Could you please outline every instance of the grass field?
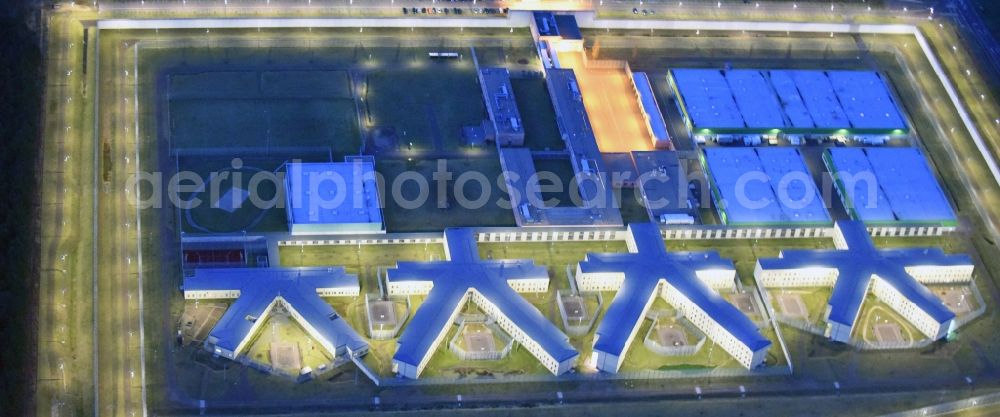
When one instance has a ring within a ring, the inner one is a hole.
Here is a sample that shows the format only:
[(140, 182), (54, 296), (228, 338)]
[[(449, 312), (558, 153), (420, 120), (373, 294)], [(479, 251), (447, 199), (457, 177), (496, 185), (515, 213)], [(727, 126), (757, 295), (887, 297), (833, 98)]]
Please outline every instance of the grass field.
[(247, 63), (230, 61), (230, 66), (214, 66), (207, 68), (166, 70), (168, 110), (170, 139), (173, 148), (226, 148), (319, 147), (328, 148), (337, 155), (356, 153), (360, 150), (360, 138), (357, 123), (357, 114), (346, 70), (290, 69), (253, 63), (251, 69), (236, 70)]
[[(438, 231), (448, 227), (475, 226), (514, 226), (515, 222), (510, 208), (502, 205), (503, 201), (509, 206), (509, 196), (497, 185), (503, 182), (500, 163), (494, 155), (464, 159), (427, 160), (376, 159), (376, 170), (384, 176), (386, 185), (384, 194), (386, 205), (384, 212), (386, 228), (391, 232)], [(454, 176), (442, 193), (438, 193), (438, 182), (434, 180), (434, 173), (437, 169), (440, 160)], [(462, 205), (456, 183), (466, 173), (477, 173), (486, 179), (487, 187), (476, 180), (470, 180), (462, 184), (462, 191), (466, 204)], [(426, 199), (421, 202), (421, 188), (416, 180), (402, 180), (415, 177), (422, 178), (426, 185)]]
[[(332, 362), (333, 358), (320, 344), (313, 340), (303, 328), (290, 316), (272, 314), (265, 318), (258, 334), (254, 335), (246, 354), (251, 359), (259, 363), (279, 368), (283, 372), (297, 376), (302, 367), (309, 367), (315, 370), (320, 366)], [(274, 363), (271, 350), (274, 344), (290, 344), (296, 347), (295, 355), (300, 367), (298, 368), (285, 366), (281, 363)]]
[[(280, 156), (261, 157), (244, 155), (237, 164), (243, 163), (239, 169), (234, 168), (231, 156), (186, 156), (178, 158), (178, 168), (182, 171), (192, 171), (205, 181), (206, 185), (200, 193), (184, 193), (180, 196), (185, 200), (195, 198), (201, 201), (199, 205), (190, 204), (179, 210), (184, 232), (205, 233), (229, 233), (245, 231), (254, 232), (287, 231), (287, 223), (284, 205), (279, 188), (284, 186), (270, 179), (251, 185), (251, 179), (257, 174), (262, 178), (279, 178), (275, 172), (286, 160)], [(243, 190), (253, 195), (233, 206), (232, 194), (226, 194), (234, 190)], [(296, 157), (305, 160), (323, 161), (328, 159), (328, 155), (316, 154), (311, 158)], [(212, 178), (219, 178), (217, 191), (213, 191)], [(237, 174), (241, 177), (238, 183), (235, 178)]]
[(362, 96), (367, 103), (366, 122), (369, 126), (394, 128), (400, 145), (405, 146), (412, 142), (414, 149), (422, 150), (453, 151), (462, 147), (461, 130), (463, 126), (480, 124), (487, 116), (475, 70), (468, 56), (464, 60), (452, 62), (444, 61), (431, 62), (416, 68), (375, 70), (366, 75), (361, 86)]
[(554, 109), (544, 79), (540, 78), (513, 78), (511, 83), (519, 111), (524, 125), (525, 139), (524, 145), (533, 150), (561, 150), (565, 148), (565, 144), (561, 139), (556, 120)]
[[(480, 361), (462, 360), (453, 352), (449, 349), (447, 343), (443, 341), (433, 356), (421, 376), (428, 377), (448, 377), (460, 379), (467, 378), (495, 378), (505, 376), (543, 374), (549, 372), (527, 350), (515, 344), (508, 357), (495, 361)], [(445, 341), (451, 340), (458, 332), (460, 326), (451, 326)]]

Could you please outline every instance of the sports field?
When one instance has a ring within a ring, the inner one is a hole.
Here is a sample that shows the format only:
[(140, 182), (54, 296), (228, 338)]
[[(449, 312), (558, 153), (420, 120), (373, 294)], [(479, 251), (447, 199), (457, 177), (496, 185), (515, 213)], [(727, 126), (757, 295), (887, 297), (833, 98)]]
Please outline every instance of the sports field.
[(459, 61), (431, 61), (423, 56), (419, 67), (402, 69), (385, 68), (372, 71), (363, 78), (359, 87), (366, 106), (363, 110), (366, 127), (392, 128), (395, 132), (398, 149), (411, 150), (457, 151), (462, 145), (461, 130), (463, 126), (480, 124), (487, 116), (476, 73), (470, 59)]
[(356, 110), (346, 70), (301, 69), (257, 66), (242, 70), (216, 67), (191, 69), (165, 74), (168, 79), (168, 107), (169, 139), (174, 149), (206, 148), (229, 149), (238, 156), (241, 148), (265, 150), (286, 147), (318, 147), (327, 148), (339, 155), (359, 152), (360, 146)]
[[(190, 171), (204, 179), (206, 185), (196, 192), (180, 194), (184, 200), (197, 199), (199, 204), (192, 202), (180, 207), (179, 213), (184, 231), (196, 233), (230, 233), (246, 231), (278, 231), (287, 230), (282, 187), (278, 182), (282, 173), (277, 172), (285, 161), (294, 158), (288, 154), (284, 157), (278, 155), (262, 156), (243, 154), (235, 160), (236, 156), (177, 156), (178, 171)], [(297, 157), (307, 161), (328, 160), (326, 156), (314, 151), (312, 158)]]

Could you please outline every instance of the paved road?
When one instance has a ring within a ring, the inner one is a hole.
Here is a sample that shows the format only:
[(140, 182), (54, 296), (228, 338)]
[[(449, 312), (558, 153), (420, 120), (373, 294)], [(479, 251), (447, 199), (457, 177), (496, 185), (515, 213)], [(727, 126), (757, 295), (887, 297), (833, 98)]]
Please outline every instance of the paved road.
[(98, 270), (97, 274), (98, 314), (98, 403), (95, 411), (101, 415), (118, 416), (144, 416), (145, 412), (142, 395), (142, 364), (140, 360), (139, 297), (138, 277), (139, 265), (137, 230), (138, 224), (135, 207), (129, 203), (135, 191), (126, 187), (128, 177), (134, 173), (136, 159), (135, 86), (135, 51), (130, 44), (109, 36), (102, 43), (100, 86), (101, 90), (99, 127), (96, 144), (101, 150), (98, 201)]
[(84, 74), (82, 26), (74, 19), (46, 14), (43, 18), (50, 29), (46, 34), (47, 70), (45, 100), (48, 111), (44, 120), (43, 171), (48, 181), (43, 181), (41, 276), (39, 295), (39, 340), (37, 378), (37, 402), (39, 411), (54, 414), (69, 414), (89, 404), (93, 384), (91, 339), (92, 321), (90, 296), (91, 276), (89, 209), (90, 148), (86, 142), (88, 125), (84, 118), (87, 99), (84, 88), (88, 76)]

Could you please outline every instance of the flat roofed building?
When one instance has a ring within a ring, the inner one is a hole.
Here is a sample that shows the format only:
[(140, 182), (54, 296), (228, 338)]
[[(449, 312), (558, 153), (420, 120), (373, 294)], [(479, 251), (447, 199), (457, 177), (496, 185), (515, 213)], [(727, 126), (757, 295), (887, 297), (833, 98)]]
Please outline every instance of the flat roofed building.
[(630, 345), (657, 296), (662, 298), (683, 313), (686, 318), (745, 367), (754, 368), (762, 364), (771, 342), (761, 334), (753, 322), (716, 292), (715, 288), (731, 288), (735, 286), (736, 272), (732, 262), (721, 258), (716, 251), (668, 253), (658, 226), (653, 223), (631, 223), (628, 227), (628, 253), (588, 253), (585, 260), (578, 264), (576, 279), (580, 289), (586, 291), (617, 291), (596, 332), (592, 361), (599, 370), (614, 373), (618, 372)]
[(901, 130), (907, 127), (900, 114), (897, 106), (890, 94), (886, 84), (878, 73), (869, 71), (825, 71), (850, 122), (852, 128), (862, 130)]
[(861, 135), (889, 135), (906, 134), (908, 127), (884, 79), (877, 72), (869, 71), (776, 70), (744, 69), (725, 70), (717, 69), (670, 69), (669, 80), (681, 104), (682, 113), (689, 130), (698, 135), (725, 134), (771, 134), (775, 133)]
[(210, 332), (204, 344), (217, 355), (235, 360), (243, 353), (273, 308), (280, 305), (292, 315), (311, 337), (336, 358), (364, 356), (368, 349), (367, 343), (322, 297), (357, 297), (360, 292), (357, 276), (346, 273), (342, 267), (330, 268), (311, 268), (223, 268), (195, 269), (192, 275), (184, 278), (182, 289), (185, 299), (236, 299)]
[(663, 116), (653, 90), (652, 85), (646, 73), (642, 72), (632, 72), (632, 79), (643, 114), (649, 132), (654, 141), (653, 145), (657, 148), (672, 149), (673, 145)]
[(681, 108), (690, 129), (712, 129), (716, 130), (729, 129), (743, 130), (746, 126), (728, 83), (722, 72), (716, 69), (671, 69), (670, 74), (676, 95), (681, 103)]
[(957, 224), (955, 213), (919, 148), (830, 148), (825, 151), (823, 157), (825, 165), (834, 178), (840, 198), (852, 219), (861, 220), (870, 225), (900, 224), (953, 226)]
[(684, 214), (691, 214), (691, 209), (688, 204), (688, 180), (686, 167), (682, 164), (675, 151), (633, 151), (632, 156), (638, 176), (637, 183), (647, 211), (652, 221), (659, 221), (663, 215)]
[(286, 213), (291, 235), (379, 233), (385, 232), (373, 159), (369, 157), (349, 157), (344, 163), (311, 163), (295, 162), (287, 164), (287, 175), (285, 181), (286, 193)]
[(541, 37), (554, 37), (566, 40), (582, 40), (583, 38), (578, 26), (575, 16), (571, 14), (558, 14), (548, 11), (534, 11), (533, 16), (534, 22), (537, 28), (538, 35)]
[(397, 341), (397, 350), (392, 359), (394, 373), (409, 378), (418, 378), (467, 302), (473, 302), (543, 364), (552, 374), (559, 375), (571, 369), (578, 354), (565, 335), (517, 292), (547, 292), (549, 283), (548, 270), (528, 260), (480, 260), (474, 234), (471, 229), (447, 229), (444, 233), (446, 260), (426, 262), (398, 262), (396, 267), (388, 269), (386, 279), (389, 295), (427, 295)]
[(502, 146), (523, 146), (525, 134), (523, 123), (513, 92), (508, 69), (504, 68), (480, 68), (479, 79), (490, 120), (495, 132), (495, 141)]
[(850, 126), (850, 122), (841, 105), (829, 78), (821, 71), (781, 70), (770, 70), (769, 76), (792, 127), (807, 129), (839, 129)]
[(721, 219), (726, 225), (830, 225), (831, 220), (820, 194), (797, 148), (785, 147), (752, 148), (740, 147), (705, 147), (701, 155), (702, 162), (711, 184), (713, 201)]
[[(619, 226), (623, 224), (620, 211), (614, 203), (614, 196), (612, 188), (606, 181), (608, 172), (606, 168), (586, 111), (575, 74), (572, 69), (546, 69), (546, 84), (557, 119), (557, 124), (562, 138), (570, 155), (570, 161), (576, 174), (579, 193), (593, 225), (608, 226)], [(553, 221), (551, 225), (559, 225), (564, 223)]]
[(826, 310), (827, 336), (834, 341), (848, 342), (861, 311), (862, 305), (869, 290), (933, 341), (944, 337), (950, 329), (955, 315), (924, 284), (971, 282), (974, 265), (969, 257), (964, 255), (948, 255), (938, 248), (876, 249), (864, 224), (859, 221), (841, 221), (836, 223), (834, 237), (836, 250), (782, 250), (778, 258), (758, 259), (755, 270), (755, 278), (762, 287), (833, 286)]
[(736, 103), (745, 126), (752, 129), (767, 129), (786, 125), (781, 108), (771, 87), (760, 71), (756, 70), (730, 70), (725, 72), (724, 76)]

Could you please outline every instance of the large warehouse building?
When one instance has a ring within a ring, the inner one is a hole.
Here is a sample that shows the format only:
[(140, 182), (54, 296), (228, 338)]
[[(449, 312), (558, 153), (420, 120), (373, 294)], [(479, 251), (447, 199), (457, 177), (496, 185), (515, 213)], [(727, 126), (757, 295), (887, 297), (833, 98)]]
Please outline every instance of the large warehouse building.
[(826, 226), (831, 224), (831, 219), (820, 195), (798, 149), (789, 147), (746, 148), (742, 147), (705, 147), (702, 154), (702, 163), (711, 184), (713, 201), (722, 222), (728, 225), (767, 226), (786, 225), (809, 226)]
[(548, 270), (528, 260), (482, 260), (479, 256), (474, 234), (471, 229), (449, 229), (444, 232), (446, 260), (433, 262), (400, 262), (386, 272), (387, 290), (390, 295), (427, 295), (397, 342), (397, 350), (393, 358), (393, 372), (408, 378), (418, 378), (463, 309), (470, 301), (495, 320), (497, 324), (543, 364), (552, 374), (559, 375), (570, 370), (579, 354), (570, 344), (567, 337), (517, 292), (547, 292), (549, 283)]
[(890, 225), (894, 224), (956, 226), (957, 220), (949, 202), (921, 152), (916, 148), (829, 148), (824, 152), (823, 159), (829, 172), (833, 175), (839, 196), (852, 219), (861, 220), (870, 225)]
[(288, 163), (285, 184), (286, 211), (289, 228), (292, 235), (313, 235), (379, 233), (385, 232), (373, 159), (369, 157), (348, 157), (343, 163), (304, 163), (300, 162)]
[(934, 340), (944, 337), (950, 329), (955, 315), (924, 284), (966, 283), (971, 281), (974, 265), (967, 255), (948, 255), (936, 248), (914, 248), (879, 250), (875, 247), (864, 224), (859, 221), (843, 221), (836, 224), (834, 239), (836, 250), (784, 250), (776, 258), (758, 260), (754, 274), (758, 284), (764, 287), (809, 287), (830, 286), (834, 288), (828, 301), (826, 316), (827, 326), (826, 335), (834, 341), (849, 342), (868, 290), (911, 323), (926, 336)]
[(204, 345), (217, 355), (235, 360), (241, 356), (272, 310), (279, 305), (289, 312), (305, 330), (312, 337), (336, 359), (362, 356), (367, 352), (368, 346), (364, 339), (328, 304), (320, 297), (357, 297), (361, 291), (356, 275), (347, 274), (343, 268), (313, 268), (219, 268), (195, 269), (193, 275), (185, 278), (182, 287), (185, 299), (236, 299), (208, 335)]
[(683, 313), (686, 318), (745, 367), (754, 368), (762, 364), (771, 342), (760, 333), (756, 325), (734, 306), (721, 297), (715, 290), (719, 288), (734, 288), (736, 272), (732, 262), (721, 258), (717, 252), (671, 254), (667, 251), (658, 226), (653, 223), (633, 223), (628, 226), (628, 253), (588, 253), (585, 260), (579, 263), (576, 278), (579, 289), (585, 291), (618, 291), (596, 332), (592, 361), (599, 370), (614, 373), (618, 371), (631, 344), (656, 297), (660, 297)]
[(710, 136), (751, 134), (766, 135), (780, 134), (893, 135), (905, 134), (908, 130), (906, 123), (885, 81), (877, 72), (867, 71), (777, 70), (746, 69), (670, 69), (669, 81), (679, 102), (686, 125), (692, 134), (698, 136)]

